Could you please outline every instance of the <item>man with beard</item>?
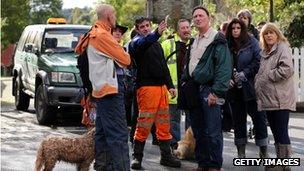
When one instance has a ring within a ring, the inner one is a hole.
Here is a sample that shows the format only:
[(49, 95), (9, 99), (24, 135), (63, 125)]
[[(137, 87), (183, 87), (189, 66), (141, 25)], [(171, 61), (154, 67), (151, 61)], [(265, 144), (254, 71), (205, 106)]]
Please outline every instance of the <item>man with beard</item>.
[[(162, 43), (162, 47), (164, 51), (164, 53), (168, 66), (173, 83), (176, 88), (180, 87), (180, 80), (183, 73), (184, 67), (186, 63), (186, 56), (185, 56), (188, 46), (190, 42), (191, 35), (191, 31), (190, 22), (185, 19), (180, 19), (177, 24), (177, 32), (173, 38), (167, 40)], [(170, 145), (173, 151), (178, 146), (177, 142), (180, 141), (181, 137), (180, 125), (181, 115), (182, 111), (178, 109), (178, 102), (177, 97), (173, 98), (169, 98), (169, 112), (171, 116), (170, 125), (170, 131), (173, 137)], [(188, 115), (188, 110), (185, 110), (186, 118), (186, 124), (185, 128), (187, 129), (190, 123)]]

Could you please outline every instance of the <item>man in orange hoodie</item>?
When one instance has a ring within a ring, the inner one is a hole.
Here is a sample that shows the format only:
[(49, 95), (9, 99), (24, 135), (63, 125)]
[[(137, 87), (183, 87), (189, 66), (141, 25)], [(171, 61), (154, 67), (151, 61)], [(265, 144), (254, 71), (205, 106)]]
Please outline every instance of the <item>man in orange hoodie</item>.
[(111, 34), (111, 29), (115, 28), (116, 20), (116, 14), (114, 8), (110, 5), (103, 4), (98, 6), (96, 11), (98, 19), (93, 26), (87, 37), (83, 39), (76, 48), (76, 53), (81, 53), (85, 50), (87, 50), (89, 65), (89, 77), (93, 87), (92, 96), (96, 98), (97, 110), (96, 120), (95, 147), (95, 158), (94, 169), (99, 171), (104, 170), (110, 170), (129, 171), (130, 169), (129, 151), (127, 141), (128, 143), (128, 130), (125, 116), (124, 99), (124, 93), (125, 89), (123, 81), (123, 75), (116, 74), (130, 64), (130, 57), (118, 43)]

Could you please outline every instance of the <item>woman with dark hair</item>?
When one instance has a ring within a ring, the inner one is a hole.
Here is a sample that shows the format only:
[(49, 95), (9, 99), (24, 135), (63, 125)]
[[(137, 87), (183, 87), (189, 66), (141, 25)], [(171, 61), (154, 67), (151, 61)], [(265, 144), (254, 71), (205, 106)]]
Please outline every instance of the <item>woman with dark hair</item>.
[(255, 92), (254, 85), (254, 78), (257, 73), (259, 69), (260, 55), (259, 56), (260, 50), (258, 42), (254, 37), (248, 34), (246, 26), (242, 20), (235, 18), (229, 24), (226, 32), (226, 36), (228, 43), (229, 48), (233, 57), (233, 61), (234, 73), (230, 82), (229, 98), (231, 99), (231, 103), (233, 114), (234, 125), (235, 143), (238, 153), (238, 157), (242, 158), (246, 157), (245, 153), (245, 149), (247, 141), (247, 113), (251, 116), (255, 130), (255, 139), (256, 145), (260, 147), (260, 152), (259, 154), (261, 158), (267, 157), (267, 150), (268, 138), (266, 122), (266, 116), (265, 112), (261, 112), (257, 111), (257, 105)]

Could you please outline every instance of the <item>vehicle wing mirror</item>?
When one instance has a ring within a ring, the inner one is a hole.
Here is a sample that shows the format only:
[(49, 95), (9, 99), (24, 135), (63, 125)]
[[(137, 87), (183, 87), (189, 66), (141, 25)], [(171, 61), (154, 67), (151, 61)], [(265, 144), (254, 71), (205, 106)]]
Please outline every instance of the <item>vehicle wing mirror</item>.
[(25, 52), (27, 52), (37, 54), (38, 52), (38, 47), (34, 45), (36, 44), (31, 43), (27, 43), (25, 46)]
[(33, 48), (33, 44), (32, 43), (28, 43), (26, 44), (25, 45), (25, 52), (32, 52)]

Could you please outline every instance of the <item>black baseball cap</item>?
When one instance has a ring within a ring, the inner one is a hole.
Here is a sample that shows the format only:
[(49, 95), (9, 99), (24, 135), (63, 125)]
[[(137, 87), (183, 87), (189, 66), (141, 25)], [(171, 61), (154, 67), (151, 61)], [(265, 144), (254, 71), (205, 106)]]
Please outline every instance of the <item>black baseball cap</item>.
[(122, 34), (123, 34), (129, 29), (127, 27), (119, 25), (120, 24), (116, 24), (115, 28), (112, 30), (119, 29), (120, 29)]

